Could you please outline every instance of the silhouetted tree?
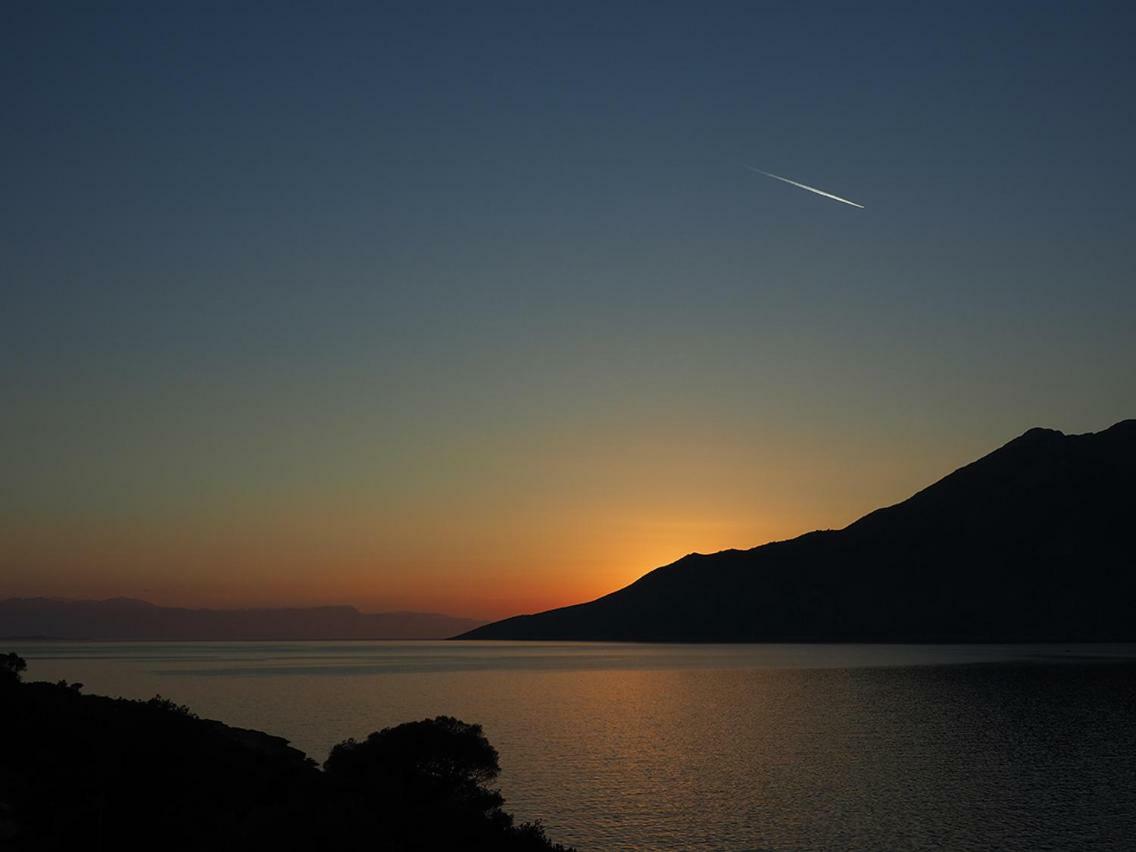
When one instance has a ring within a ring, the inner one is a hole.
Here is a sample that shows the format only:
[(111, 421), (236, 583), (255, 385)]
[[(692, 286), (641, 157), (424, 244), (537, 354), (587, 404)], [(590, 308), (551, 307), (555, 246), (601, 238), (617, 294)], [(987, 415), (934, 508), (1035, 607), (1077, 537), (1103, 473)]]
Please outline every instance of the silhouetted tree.
[[(145, 702), (147, 706), (162, 710), (173, 714), (195, 719), (200, 718), (186, 705), (182, 704), (180, 705), (173, 701), (157, 694), (153, 697)], [(81, 687), (82, 683), (77, 686)]]
[(500, 795), (482, 786), (495, 780), (499, 773), (498, 753), (486, 738), (480, 725), (468, 724), (449, 716), (404, 724), (372, 733), (362, 743), (351, 739), (334, 746), (324, 766), (329, 778), (340, 788), (359, 792), (396, 789), (409, 792), (440, 792), (483, 802), (488, 809), (500, 803)]
[(4, 655), (0, 655), (0, 682), (17, 683), (21, 680), (21, 673), (27, 669), (27, 663), (23, 658), (14, 653), (8, 653)]
[(333, 748), (324, 766), (327, 779), (338, 794), (338, 801), (345, 806), (344, 824), (351, 837), (367, 836), (380, 837), (394, 849), (468, 849), (534, 850), (561, 849), (548, 841), (540, 824), (513, 825), (513, 818), (501, 809), (504, 800), (499, 791), (488, 787), (499, 775), (498, 753), (486, 738), (480, 725), (468, 724), (452, 717), (441, 716), (372, 732), (365, 741), (346, 740)]

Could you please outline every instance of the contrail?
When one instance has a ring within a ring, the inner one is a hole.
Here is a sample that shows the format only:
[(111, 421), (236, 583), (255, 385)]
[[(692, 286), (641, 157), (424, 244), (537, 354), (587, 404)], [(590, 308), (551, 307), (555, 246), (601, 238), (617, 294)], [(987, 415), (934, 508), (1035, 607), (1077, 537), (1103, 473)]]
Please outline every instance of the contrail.
[(763, 175), (809, 191), (825, 197), (863, 210), (865, 206), (846, 199), (824, 191), (792, 180), (778, 175), (763, 171), (747, 164), (746, 168)]

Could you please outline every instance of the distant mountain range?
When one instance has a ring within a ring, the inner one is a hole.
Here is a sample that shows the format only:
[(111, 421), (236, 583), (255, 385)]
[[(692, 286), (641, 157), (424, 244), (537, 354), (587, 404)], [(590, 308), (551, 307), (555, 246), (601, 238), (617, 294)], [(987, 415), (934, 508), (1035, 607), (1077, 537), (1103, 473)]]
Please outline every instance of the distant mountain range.
[(1070, 435), (1037, 427), (895, 506), (876, 510), (841, 530), (815, 532), (748, 550), (690, 555), (651, 572), (625, 588), (591, 602), (492, 623), (463, 634), (468, 639), (679, 641), (716, 642), (795, 641), (933, 642), (1136, 641), (1136, 420), (1125, 420), (1098, 434)]
[(124, 597), (105, 600), (65, 600), (46, 598), (15, 598), (0, 601), (0, 637), (115, 640), (233, 640), (436, 639), (476, 627), (480, 621), (439, 614), (410, 612), (362, 613), (350, 606), (329, 606), (305, 608), (228, 609), (193, 609), (164, 607)]

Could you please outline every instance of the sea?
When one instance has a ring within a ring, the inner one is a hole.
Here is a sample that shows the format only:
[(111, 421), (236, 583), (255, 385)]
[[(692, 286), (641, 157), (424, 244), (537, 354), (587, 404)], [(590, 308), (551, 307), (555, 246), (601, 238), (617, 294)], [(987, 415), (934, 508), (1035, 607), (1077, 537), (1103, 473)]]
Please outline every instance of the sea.
[(144, 699), (159, 694), (205, 717), (282, 736), (321, 763), (336, 742), (403, 722), (444, 714), (480, 724), (499, 753), (505, 807), (520, 820), (541, 820), (552, 839), (585, 850), (1023, 850), (1136, 850), (1136, 646), (1086, 645), (669, 645), (509, 642), (24, 642), (5, 643), (28, 660), (27, 680), (81, 681), (85, 692)]

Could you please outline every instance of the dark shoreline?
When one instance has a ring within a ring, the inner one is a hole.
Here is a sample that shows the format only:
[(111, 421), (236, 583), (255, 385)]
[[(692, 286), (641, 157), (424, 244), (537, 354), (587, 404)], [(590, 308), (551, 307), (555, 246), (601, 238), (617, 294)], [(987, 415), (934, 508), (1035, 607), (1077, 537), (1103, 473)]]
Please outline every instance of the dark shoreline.
[(567, 852), (547, 839), (539, 823), (516, 824), (492, 784), (500, 771), (497, 754), (478, 726), (441, 716), (372, 732), (363, 741), (347, 740), (334, 747), (322, 767), (282, 737), (198, 717), (189, 708), (158, 696), (145, 701), (84, 694), (80, 683), (21, 682), (26, 662), (15, 654), (0, 654), (0, 728), (7, 734), (0, 755), (0, 848), (14, 850), (160, 848), (171, 850), (274, 848), (278, 849), (505, 850), (517, 852)]

